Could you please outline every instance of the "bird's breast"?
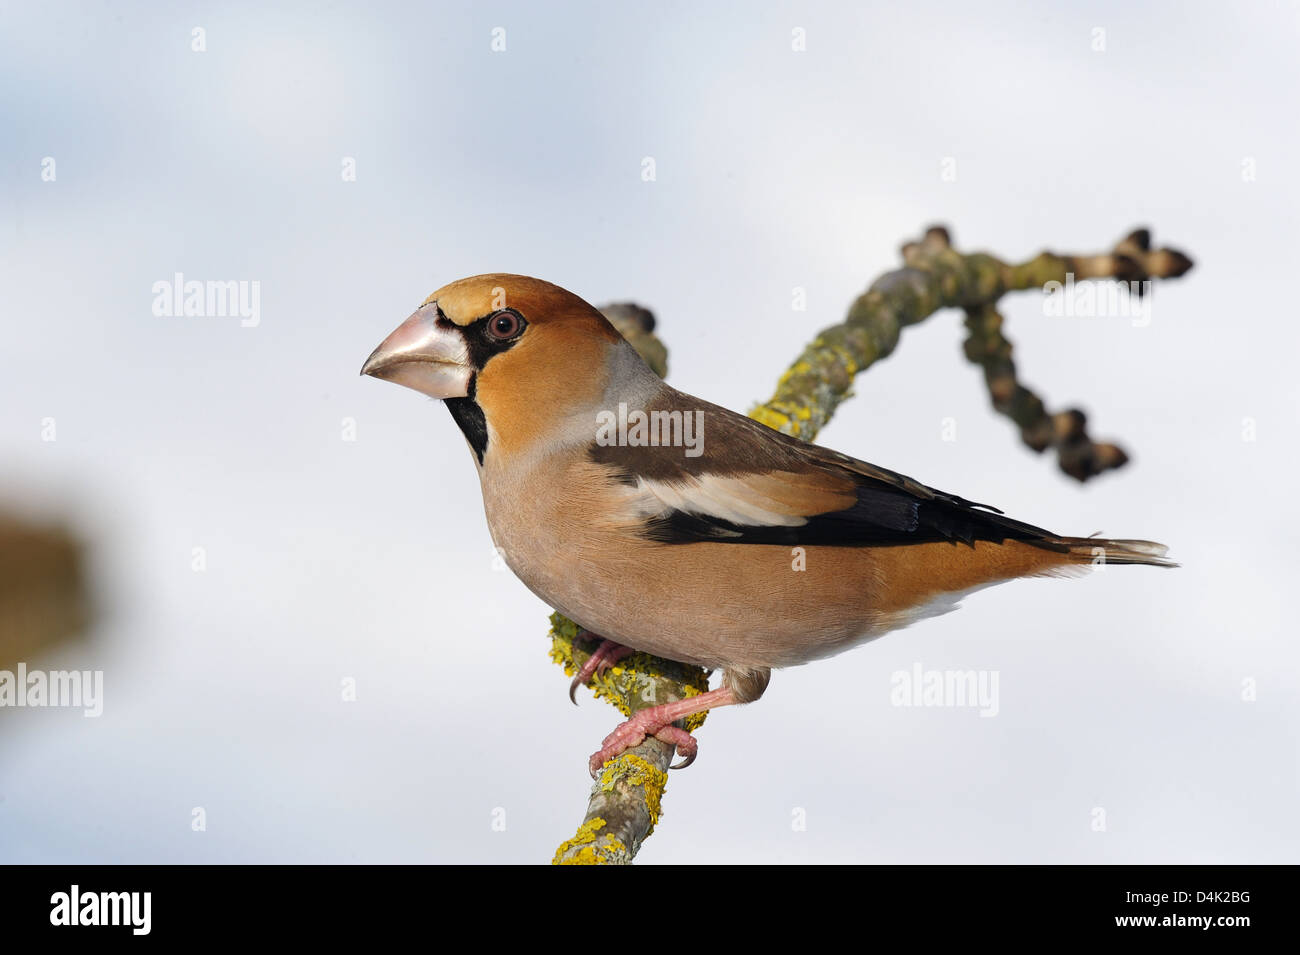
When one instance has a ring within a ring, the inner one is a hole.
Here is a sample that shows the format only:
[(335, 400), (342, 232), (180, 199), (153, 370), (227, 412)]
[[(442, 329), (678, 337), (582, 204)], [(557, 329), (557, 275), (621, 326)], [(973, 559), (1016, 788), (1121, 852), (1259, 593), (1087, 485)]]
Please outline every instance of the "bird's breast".
[(605, 470), (583, 460), (554, 462), (526, 473), (491, 467), (491, 454), (482, 472), (485, 509), (495, 546), (516, 575), (541, 599), (592, 632), (655, 655), (708, 667), (791, 666), (830, 654), (889, 628), (871, 598), (879, 589), (871, 553), (862, 549), (712, 543), (664, 544), (647, 538), (643, 528), (645, 505), (635, 488), (611, 478)]

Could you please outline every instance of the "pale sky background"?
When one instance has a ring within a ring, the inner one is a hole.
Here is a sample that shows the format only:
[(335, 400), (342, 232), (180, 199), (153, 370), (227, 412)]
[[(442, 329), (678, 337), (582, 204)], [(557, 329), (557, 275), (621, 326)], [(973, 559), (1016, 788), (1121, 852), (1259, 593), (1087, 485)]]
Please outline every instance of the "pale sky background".
[[(1084, 406), (1097, 436), (1120, 440), (1134, 455), (1131, 466), (1081, 487), (1023, 447), (961, 354), (961, 315), (945, 312), (906, 332), (896, 355), (863, 375), (822, 442), (1059, 531), (1162, 539), (1183, 569), (1113, 568), (1084, 580), (1016, 582), (969, 598), (962, 609), (819, 664), (777, 674), (761, 702), (710, 716), (695, 767), (672, 776), (661, 823), (640, 862), (1300, 862), (1296, 625), (1287, 611), (1298, 571), (1296, 318), (1299, 12), (1296, 3), (886, 4), (362, 4), (3, 4), (0, 13), (0, 504), (73, 521), (90, 542), (101, 615), (89, 642), (31, 666), (104, 670), (105, 714), (96, 721), (69, 710), (0, 710), (0, 862), (545, 862), (581, 819), (589, 786), (585, 760), (619, 717), (585, 693), (570, 707), (566, 679), (547, 658), (547, 608), (507, 572), (495, 571), (471, 458), (445, 410), (411, 392), (356, 375), (364, 358), (431, 290), (462, 275), (504, 270), (543, 276), (595, 302), (634, 299), (657, 312), (676, 387), (742, 411), (765, 397), (795, 354), (933, 221), (948, 223), (959, 246), (1021, 260), (1041, 250), (1099, 251), (1138, 224), (1197, 260), (1189, 277), (1157, 286), (1148, 328), (1120, 317), (1048, 318), (1032, 292), (1004, 302), (1022, 376), (1055, 407)], [(1000, 714), (890, 706), (890, 675), (915, 665), (999, 672)], [(151, 286), (174, 275), (261, 282), (261, 320), (155, 317)], [(207, 573), (191, 571), (192, 547), (207, 548)], [(791, 311), (792, 287), (807, 288), (808, 311)], [(57, 442), (40, 440), (44, 417), (57, 419)], [(356, 679), (358, 701), (341, 702), (342, 679)], [(357, 181), (341, 181), (344, 156), (356, 157)], [(641, 181), (644, 156), (655, 157), (658, 181)], [(206, 809), (207, 831), (191, 831), (192, 808)], [(807, 52), (791, 51), (793, 28), (806, 29)], [(957, 419), (957, 441), (940, 440), (945, 417)], [(191, 51), (192, 28), (206, 30), (206, 52)]]

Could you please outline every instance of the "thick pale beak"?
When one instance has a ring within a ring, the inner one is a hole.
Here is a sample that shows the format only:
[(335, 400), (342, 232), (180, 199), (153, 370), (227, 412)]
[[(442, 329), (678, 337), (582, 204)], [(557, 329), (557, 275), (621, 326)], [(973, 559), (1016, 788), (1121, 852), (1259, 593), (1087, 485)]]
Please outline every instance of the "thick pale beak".
[(367, 359), (361, 370), (362, 374), (399, 384), (438, 399), (467, 396), (472, 373), (467, 344), (459, 327), (439, 327), (436, 323), (437, 309), (433, 304), (419, 309), (388, 336)]

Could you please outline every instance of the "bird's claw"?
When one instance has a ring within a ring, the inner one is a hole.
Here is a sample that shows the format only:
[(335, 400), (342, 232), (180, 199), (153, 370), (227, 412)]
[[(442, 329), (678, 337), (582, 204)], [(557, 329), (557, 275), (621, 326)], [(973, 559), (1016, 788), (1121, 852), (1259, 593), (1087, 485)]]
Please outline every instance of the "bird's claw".
[[(633, 649), (619, 644), (611, 640), (601, 638), (601, 642), (597, 648), (585, 662), (573, 679), (569, 689), (569, 699), (577, 706), (576, 693), (579, 687), (584, 685), (595, 675), (602, 673), (616, 662), (634, 653)], [(595, 636), (584, 631), (579, 636)]]
[(681, 762), (670, 765), (669, 769), (683, 769), (691, 765), (695, 760), (698, 753), (698, 744), (694, 737), (685, 730), (673, 725), (669, 725), (662, 728), (654, 734), (660, 740), (675, 745), (678, 754), (684, 758)]
[(627, 750), (639, 744), (649, 735), (675, 746), (683, 757), (683, 761), (669, 768), (676, 769), (685, 768), (693, 763), (698, 752), (698, 743), (687, 731), (671, 724), (654, 725), (653, 721), (640, 718), (653, 711), (645, 710), (623, 723), (604, 739), (601, 749), (589, 758), (589, 771), (593, 778), (598, 775), (603, 766)]

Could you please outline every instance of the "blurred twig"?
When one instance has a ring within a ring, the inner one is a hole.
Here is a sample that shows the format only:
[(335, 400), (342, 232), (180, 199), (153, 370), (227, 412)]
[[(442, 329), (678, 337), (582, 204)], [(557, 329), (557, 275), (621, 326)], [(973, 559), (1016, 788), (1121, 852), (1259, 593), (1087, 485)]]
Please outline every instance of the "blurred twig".
[(28, 661), (54, 645), (79, 635), (86, 623), (89, 613), (82, 543), (61, 526), (35, 524), (9, 514), (0, 513), (0, 669), (7, 669), (19, 661)]

